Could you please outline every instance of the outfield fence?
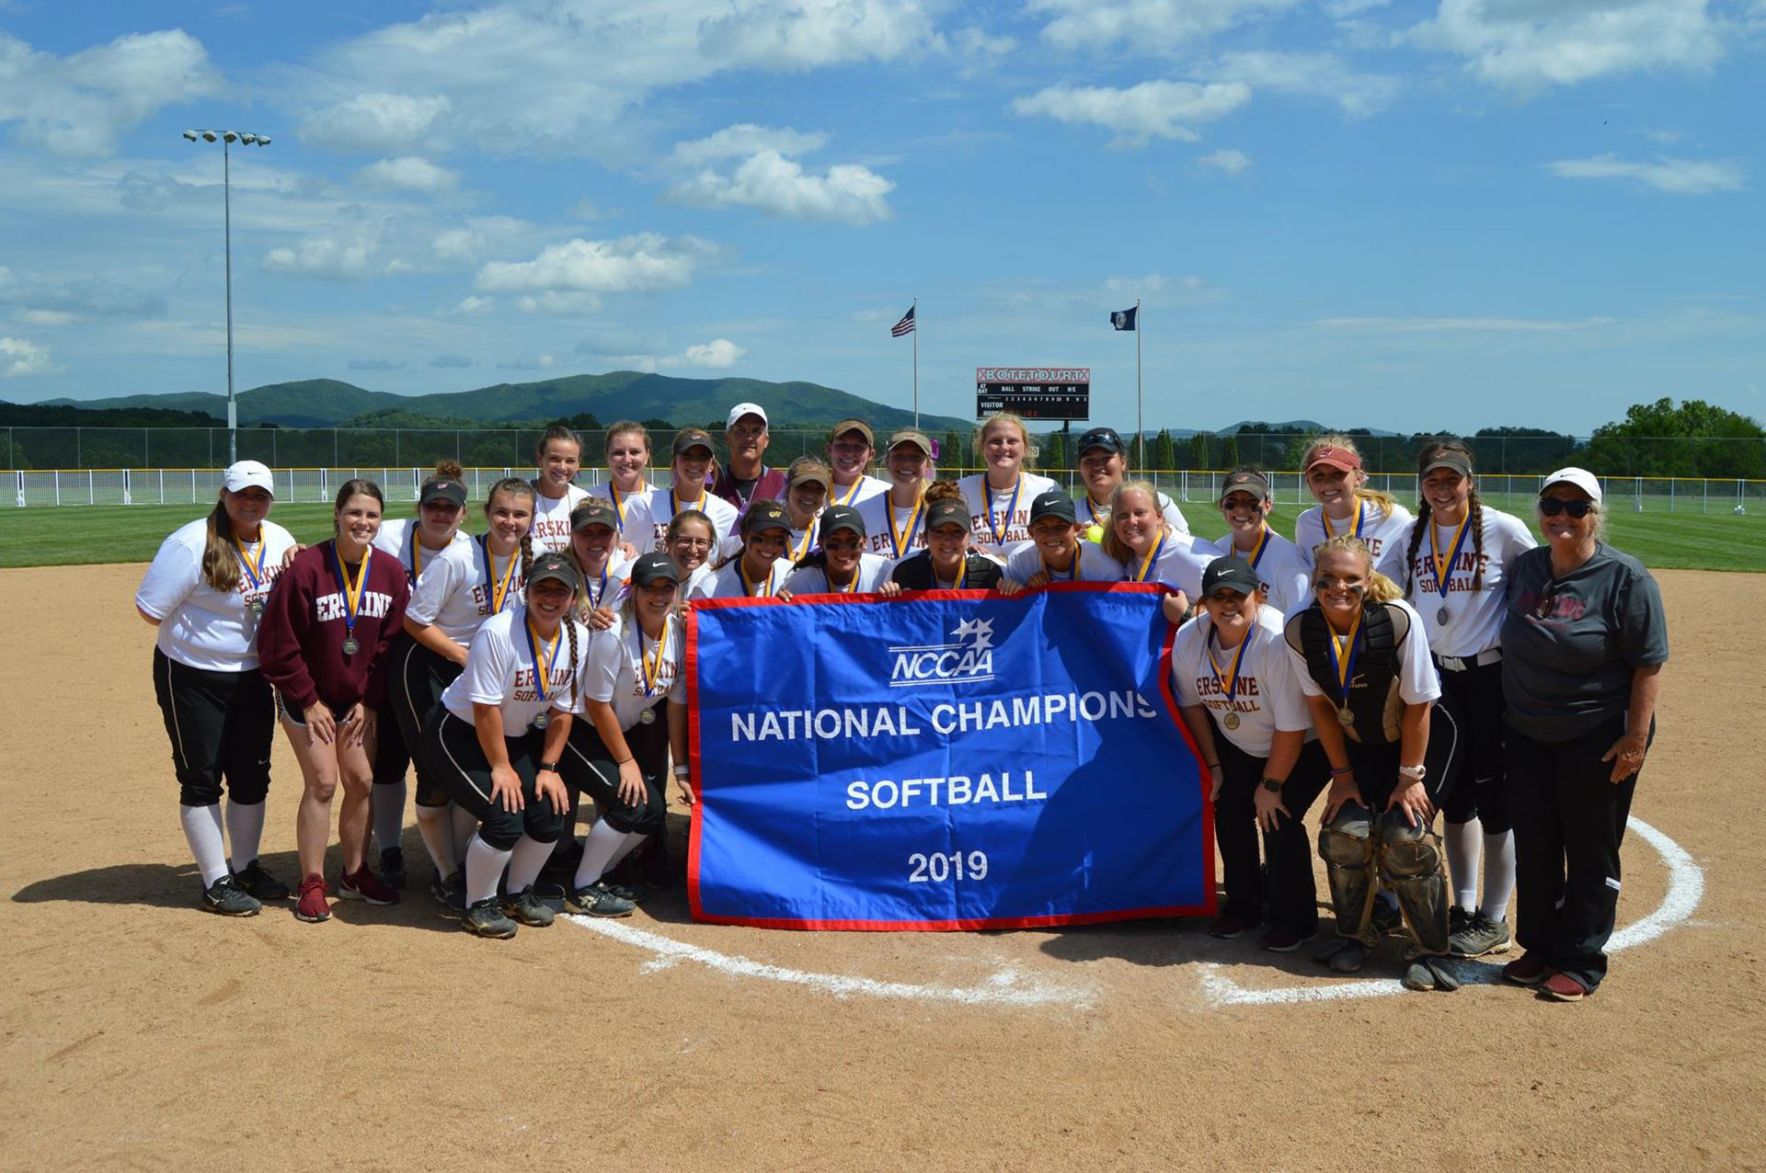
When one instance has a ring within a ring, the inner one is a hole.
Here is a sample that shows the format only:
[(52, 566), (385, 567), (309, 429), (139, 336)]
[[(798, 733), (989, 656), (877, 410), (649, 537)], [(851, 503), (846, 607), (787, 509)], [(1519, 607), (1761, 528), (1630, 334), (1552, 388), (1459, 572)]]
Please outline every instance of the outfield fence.
[[(208, 504), (215, 500), (223, 471), (212, 468), (17, 470), (7, 473), (13, 492), (4, 496), (15, 508), (90, 505)], [(1609, 511), (1709, 514), (1766, 512), (1766, 481), (1735, 478), (1666, 478), (1638, 477), (1600, 477)], [(433, 472), (433, 467), (383, 464), (342, 467), (272, 468), (279, 502), (329, 502), (345, 480), (359, 476), (376, 481), (391, 502), (416, 501), (422, 481)], [(1141, 474), (1183, 504), (1207, 508), (1214, 504), (1225, 470), (1160, 470)], [(1512, 509), (1538, 493), (1540, 475), (1480, 474), (1478, 491), (1495, 506)], [(1278, 509), (1297, 512), (1313, 503), (1299, 472), (1281, 471), (1269, 474)], [(507, 476), (535, 476), (531, 465), (465, 468), (463, 475), (473, 501), (482, 501), (490, 485)], [(1374, 473), (1368, 483), (1411, 505), (1418, 499), (1416, 475)], [(587, 488), (607, 483), (606, 469), (584, 468), (577, 482)], [(977, 470), (943, 466), (940, 476), (960, 476)], [(1072, 488), (1077, 483), (1070, 472), (1057, 474)]]

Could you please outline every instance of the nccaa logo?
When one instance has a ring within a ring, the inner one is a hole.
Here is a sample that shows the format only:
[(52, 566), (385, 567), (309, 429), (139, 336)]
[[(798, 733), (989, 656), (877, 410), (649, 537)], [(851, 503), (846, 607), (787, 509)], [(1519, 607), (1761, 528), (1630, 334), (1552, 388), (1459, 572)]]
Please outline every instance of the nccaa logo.
[(964, 620), (951, 631), (953, 642), (935, 645), (893, 646), (888, 649), (893, 656), (889, 684), (892, 688), (942, 684), (947, 685), (985, 682), (993, 679), (991, 620)]

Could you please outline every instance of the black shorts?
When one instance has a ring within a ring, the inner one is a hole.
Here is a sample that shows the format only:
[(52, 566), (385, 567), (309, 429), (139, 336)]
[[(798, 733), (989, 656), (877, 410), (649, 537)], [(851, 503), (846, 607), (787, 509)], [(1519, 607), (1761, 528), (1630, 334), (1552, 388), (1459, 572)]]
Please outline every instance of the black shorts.
[(627, 806), (618, 796), (619, 770), (612, 753), (607, 749), (586, 714), (574, 718), (559, 769), (567, 784), (593, 798), (604, 819), (615, 829), (626, 833), (655, 834), (663, 829), (666, 813), (665, 777), (668, 767), (667, 701), (661, 701), (650, 710), (657, 717), (652, 723), (637, 722), (623, 733), (645, 784), (646, 798), (636, 807)]
[(427, 807), (446, 806), (451, 796), (429, 767), (426, 755), (420, 752), (423, 728), (432, 709), (438, 707), (442, 693), (463, 671), (463, 667), (427, 648), (406, 635), (395, 642), (390, 652), (387, 706), (391, 714), (383, 713), (378, 728), (380, 741), (376, 751), (375, 783), (390, 784), (402, 781), (407, 760), (414, 764), (417, 779), (416, 804)]
[[(279, 718), (287, 721), (300, 728), (305, 728), (304, 710), (290, 701), (278, 690), (275, 694), (275, 706)], [(333, 716), (335, 722), (340, 726), (344, 724), (346, 718), (358, 702), (345, 703), (341, 704), (321, 702), (326, 703)]]
[(156, 647), (152, 667), (155, 692), (170, 742), (182, 806), (208, 806), (221, 799), (223, 779), (231, 800), (248, 806), (263, 802), (267, 794), (276, 711), (271, 689), (257, 669), (235, 672), (197, 669), (171, 659)]
[(422, 750), (448, 796), (480, 820), (479, 838), (497, 850), (511, 850), (524, 834), (540, 843), (554, 843), (563, 831), (564, 816), (536, 797), (535, 780), (544, 740), (542, 731), (534, 730), (504, 740), (509, 760), (520, 781), (525, 809), (511, 813), (492, 797), (491, 768), (479, 744), (475, 726), (438, 707), (423, 731)]

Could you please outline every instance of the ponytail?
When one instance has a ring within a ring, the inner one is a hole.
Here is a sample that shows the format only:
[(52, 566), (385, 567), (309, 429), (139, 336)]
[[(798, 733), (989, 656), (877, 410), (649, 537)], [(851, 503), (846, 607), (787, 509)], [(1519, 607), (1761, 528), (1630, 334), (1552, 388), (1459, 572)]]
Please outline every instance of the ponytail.
[(571, 684), (571, 702), (573, 710), (579, 705), (578, 662), (578, 624), (572, 616), (567, 616), (564, 621), (567, 631), (570, 656), (569, 672)]
[(530, 571), (533, 559), (532, 540), (530, 533), (523, 533), (520, 539), (521, 574), (524, 587)]
[(206, 535), (200, 570), (202, 580), (215, 590), (225, 594), (236, 590), (240, 582), (241, 574), (237, 553), (232, 544), (233, 532), (231, 520), (227, 513), (224, 492), (206, 519)]
[(1409, 542), (1405, 562), (1405, 594), (1414, 584), (1414, 563), (1428, 526), (1432, 525), (1432, 509), (1427, 499), (1419, 493), (1418, 511)]

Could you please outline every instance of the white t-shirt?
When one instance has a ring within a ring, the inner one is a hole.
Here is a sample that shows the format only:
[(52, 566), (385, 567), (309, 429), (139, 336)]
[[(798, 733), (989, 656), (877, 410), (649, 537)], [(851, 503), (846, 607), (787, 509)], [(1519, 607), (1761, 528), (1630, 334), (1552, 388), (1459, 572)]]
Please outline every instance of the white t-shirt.
[(832, 593), (871, 593), (886, 580), (894, 561), (875, 554), (861, 553), (855, 581), (850, 591), (836, 592), (831, 589), (824, 568), (808, 567), (796, 569), (791, 572), (784, 585), (793, 595)]
[[(479, 541), (467, 539), (450, 547), (423, 564), (405, 615), (413, 624), (434, 626), (455, 643), (466, 647), (490, 611), (490, 590), (484, 582), (481, 560), (484, 552)], [(515, 564), (504, 607), (512, 606), (520, 597), (520, 555), (518, 547), (513, 556)], [(507, 561), (498, 561), (497, 570), (507, 569)]]
[[(640, 553), (664, 549), (668, 527), (676, 513), (676, 503), (670, 485), (655, 486), (646, 495), (640, 510), (636, 501), (628, 512), (625, 537)], [(710, 518), (715, 529), (712, 554), (712, 561), (730, 549), (731, 541), (739, 547), (738, 516), (735, 506), (705, 490), (697, 502), (679, 502), (681, 509), (698, 509)], [(648, 521), (650, 528), (650, 543), (642, 541), (643, 531), (639, 521)]]
[(563, 497), (555, 499), (549, 498), (536, 489), (533, 524), (531, 529), (532, 547), (535, 555), (549, 551), (568, 552), (571, 542), (570, 514), (588, 496), (588, 492), (576, 484), (569, 484)]
[[(583, 712), (582, 702), (590, 686), (588, 649), (592, 639), (587, 628), (568, 617), (560, 625), (557, 643), (548, 673), (550, 700), (539, 696), (533, 651), (545, 652), (539, 646), (530, 651), (526, 607), (521, 604), (485, 620), (471, 641), (464, 671), (444, 690), (441, 700), (450, 713), (469, 724), (473, 723), (473, 704), (496, 705), (501, 709), (505, 736), (515, 737), (531, 729), (536, 716), (551, 709), (575, 714)], [(577, 628), (576, 702), (572, 703), (570, 677), (570, 640), (566, 625)]]
[[(619, 494), (610, 481), (604, 484), (598, 484), (590, 491), (590, 495), (606, 498), (614, 504), (617, 521), (616, 528), (622, 543), (633, 540), (627, 535), (628, 526), (631, 522), (633, 508), (647, 507), (647, 495), (651, 486), (645, 481), (644, 487), (635, 493), (629, 495)], [(641, 526), (633, 526), (633, 532), (641, 532)], [(640, 547), (640, 553), (645, 551)]]
[[(1406, 598), (1422, 616), (1431, 650), (1439, 656), (1470, 657), (1499, 646), (1504, 613), (1504, 584), (1510, 566), (1520, 553), (1538, 544), (1525, 523), (1509, 514), (1486, 507), (1481, 510), (1483, 522), (1483, 572), (1480, 591), (1472, 591), (1476, 562), (1474, 537), (1467, 528), (1459, 554), (1448, 574), (1448, 598), (1440, 596), (1429, 536), (1420, 541), (1412, 567)], [(1402, 587), (1405, 583), (1404, 557), (1417, 523), (1414, 519), (1394, 540), (1395, 556), (1388, 561), (1389, 573)], [(1434, 542), (1444, 558), (1451, 551), (1455, 527), (1434, 526)], [(1444, 606), (1450, 617), (1444, 626), (1438, 618)]]
[[(1402, 549), (1398, 544), (1400, 536), (1406, 532), (1413, 515), (1401, 505), (1394, 504), (1391, 513), (1382, 513), (1377, 502), (1363, 499), (1359, 504), (1362, 529), (1360, 536), (1369, 547), (1375, 569), (1390, 576), (1386, 563), (1389, 558), (1402, 559)], [(1333, 535), (1326, 535), (1322, 506), (1315, 505), (1297, 518), (1294, 538), (1308, 572), (1313, 566), (1313, 549), (1329, 536), (1353, 532), (1357, 520), (1353, 517), (1332, 525)]]
[[(689, 599), (704, 598), (733, 598), (748, 597), (748, 592), (737, 557), (699, 582), (689, 595)], [(776, 596), (793, 571), (793, 564), (789, 559), (779, 558), (774, 560), (764, 578), (756, 581), (757, 596)]]
[(585, 593), (591, 608), (604, 606), (612, 607), (620, 597), (635, 560), (626, 558), (621, 550), (616, 546), (610, 550), (602, 573), (593, 577), (585, 575)]
[(1124, 564), (1124, 580), (1160, 582), (1185, 593), (1192, 605), (1200, 600), (1202, 578), (1208, 565), (1220, 556), (1213, 543), (1186, 533), (1168, 533), (1160, 546), (1144, 580), (1135, 579), (1140, 567), (1139, 560), (1132, 558)]
[[(685, 634), (683, 618), (673, 613), (667, 615), (661, 638), (654, 642), (645, 637), (635, 618), (622, 610), (615, 625), (593, 634), (587, 655), (588, 671), (584, 685), (587, 698), (611, 704), (621, 729), (626, 731), (639, 722), (641, 714), (665, 698), (676, 704), (686, 703), (686, 682), (684, 668)], [(644, 657), (651, 657), (651, 680), (646, 681)]]
[(260, 555), (264, 573), (256, 586), (242, 559), (239, 586), (227, 594), (214, 590), (201, 575), (201, 566), (207, 538), (207, 518), (186, 523), (164, 540), (138, 588), (134, 603), (143, 612), (159, 620), (155, 646), (169, 658), (187, 666), (206, 671), (241, 672), (259, 668), (256, 642), (258, 618), (247, 608), (250, 601), (263, 602), (280, 572), (285, 555), (297, 543), (286, 529), (268, 520), (261, 521), (260, 543), (245, 546), (249, 557)]
[[(1217, 645), (1212, 619), (1205, 611), (1179, 629), (1172, 645), (1172, 680), (1180, 706), (1205, 705), (1217, 731), (1245, 753), (1258, 758), (1268, 757), (1274, 732), (1311, 732), (1310, 712), (1295, 678), (1291, 657), (1280, 627), (1280, 617), (1265, 605), (1239, 647), (1244, 650), (1230, 701), (1227, 694), (1240, 648), (1226, 649)], [(1237, 713), (1236, 729), (1223, 724), (1228, 713)]]
[(1234, 550), (1231, 531), (1212, 544), (1215, 556), (1236, 556), (1253, 564), (1266, 595), (1265, 603), (1286, 615), (1310, 605), (1312, 600), (1311, 571), (1296, 545), (1266, 526), (1268, 540), (1254, 562), (1249, 552)]
[[(1187, 521), (1175, 501), (1163, 492), (1158, 492), (1156, 502), (1168, 527), (1177, 534), (1188, 535), (1190, 531)], [(1082, 493), (1076, 500), (1076, 510), (1079, 522), (1088, 526), (1100, 524), (1089, 494)]]
[(1113, 559), (1097, 543), (1081, 539), (1077, 556), (1077, 565), (1070, 565), (1066, 571), (1050, 571), (1044, 564), (1041, 551), (1033, 542), (1015, 552), (1006, 560), (1006, 575), (1019, 583), (1024, 583), (1037, 573), (1047, 572), (1049, 581), (1121, 582), (1125, 573), (1122, 564)]
[(969, 505), (975, 546), (981, 552), (1005, 559), (1031, 541), (1028, 529), (1030, 505), (1041, 493), (1059, 487), (1053, 480), (1025, 470), (1020, 475), (1016, 493), (1009, 489), (1002, 493), (992, 493), (991, 510), (985, 473), (971, 474), (960, 479), (959, 484)]
[[(1398, 599), (1390, 605), (1409, 612), (1412, 630), (1397, 650), (1399, 695), (1405, 704), (1418, 704), (1439, 699), (1441, 692), (1438, 675), (1430, 657), (1430, 649), (1423, 635), (1422, 619), (1408, 603)], [(1304, 696), (1325, 696), (1324, 691), (1311, 676), (1303, 655), (1290, 645), (1288, 649), (1294, 674)], [(1334, 705), (1340, 699), (1334, 695), (1329, 698)], [(1287, 618), (1291, 622), (1294, 617), (1291, 613)]]
[(890, 482), (867, 474), (863, 474), (850, 485), (843, 486), (833, 483), (827, 498), (828, 504), (844, 504), (856, 508), (880, 493), (887, 493), (891, 487)]
[[(420, 525), (419, 518), (408, 517), (384, 521), (372, 541), (374, 547), (394, 556), (404, 567), (408, 584), (415, 587), (421, 574), (426, 574), (432, 561), (446, 551), (435, 551), (425, 544), (421, 548), (416, 562), (417, 570), (413, 571), (413, 547), (416, 543)], [(451, 538), (447, 550), (470, 544), (471, 538), (457, 529)]]
[(788, 532), (785, 556), (787, 560), (794, 562), (806, 557), (820, 548), (819, 518), (820, 511), (807, 528), (793, 528)]
[[(893, 505), (889, 492), (869, 496), (857, 507), (866, 527), (865, 551), (896, 561), (926, 548), (925, 511), (921, 502), (905, 507)], [(904, 535), (902, 548), (897, 551), (891, 525)]]

